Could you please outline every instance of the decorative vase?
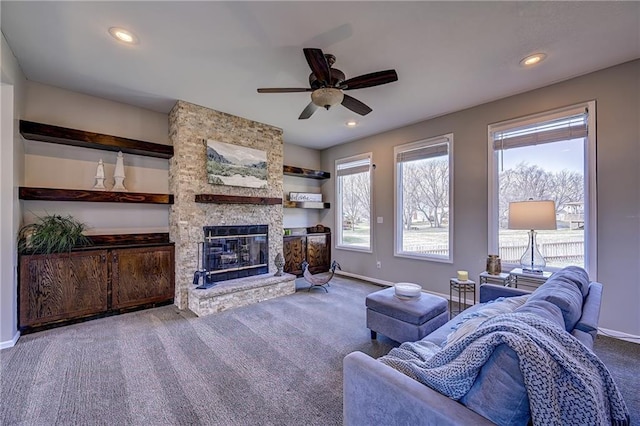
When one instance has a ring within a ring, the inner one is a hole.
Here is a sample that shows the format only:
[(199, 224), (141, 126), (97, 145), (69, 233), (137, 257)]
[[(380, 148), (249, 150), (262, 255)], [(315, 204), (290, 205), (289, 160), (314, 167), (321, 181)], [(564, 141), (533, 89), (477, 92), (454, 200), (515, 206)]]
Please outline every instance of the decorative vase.
[(277, 269), (277, 272), (273, 275), (276, 276), (282, 276), (283, 272), (283, 268), (285, 264), (284, 258), (283, 257), (281, 253), (278, 253), (274, 259), (274, 263)]
[(96, 179), (96, 183), (92, 189), (95, 190), (99, 190), (103, 191), (107, 189), (105, 187), (104, 185), (105, 177), (103, 160), (101, 159), (100, 159), (97, 167), (95, 179)]
[(117, 155), (117, 160), (114, 175), (114, 186), (111, 190), (116, 191), (127, 192), (127, 190), (123, 183), (125, 178), (124, 164), (123, 159), (123, 154), (120, 150)]
[(499, 275), (501, 272), (501, 261), (498, 255), (488, 255), (487, 260), (486, 266), (486, 270), (489, 274), (494, 275)]

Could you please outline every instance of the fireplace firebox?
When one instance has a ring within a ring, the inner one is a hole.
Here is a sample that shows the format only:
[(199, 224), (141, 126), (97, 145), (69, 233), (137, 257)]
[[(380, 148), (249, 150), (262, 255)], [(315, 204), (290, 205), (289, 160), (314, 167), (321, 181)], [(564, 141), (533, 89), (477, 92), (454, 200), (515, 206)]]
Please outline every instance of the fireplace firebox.
[(204, 226), (204, 240), (201, 244), (201, 260), (200, 266), (194, 277), (194, 284), (201, 284), (196, 288), (201, 289), (209, 288), (221, 281), (268, 273), (268, 225), (241, 225), (237, 226)]

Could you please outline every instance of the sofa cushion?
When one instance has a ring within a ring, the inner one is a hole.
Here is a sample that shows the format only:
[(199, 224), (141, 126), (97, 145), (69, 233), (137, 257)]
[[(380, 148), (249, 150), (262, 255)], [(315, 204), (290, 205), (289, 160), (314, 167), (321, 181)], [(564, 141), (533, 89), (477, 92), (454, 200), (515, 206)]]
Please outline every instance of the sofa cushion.
[[(521, 425), (526, 424), (530, 417), (529, 402), (528, 397), (519, 365), (519, 360), (515, 352), (505, 345), (499, 345), (482, 368), (471, 389), (460, 401), (464, 406), (500, 425)], [(515, 307), (515, 312), (532, 313), (549, 320), (564, 328), (564, 320), (560, 308), (547, 300), (529, 300), (525, 297), (522, 297), (525, 303)]]
[[(423, 338), (422, 340), (426, 340), (434, 343), (443, 347), (449, 334), (454, 331), (459, 320), (460, 315), (458, 315), (434, 331)], [(477, 304), (470, 307), (463, 311), (464, 314), (469, 313), (477, 311), (483, 308), (487, 304), (483, 303), (481, 304)]]
[(452, 344), (473, 332), (484, 322), (488, 319), (500, 314), (512, 312), (523, 305), (529, 297), (528, 293), (527, 295), (506, 298), (502, 297), (486, 303), (483, 307), (472, 312), (464, 311), (455, 318), (456, 322), (454, 329), (446, 338), (442, 345)]
[(590, 279), (586, 271), (582, 268), (575, 266), (568, 266), (557, 272), (551, 277), (554, 280), (559, 280), (569, 284), (569, 283), (577, 286), (581, 293), (583, 298), (586, 297), (589, 292)]
[(515, 312), (530, 313), (535, 314), (552, 322), (564, 328), (565, 324), (561, 309), (554, 304), (546, 300), (539, 299), (537, 300), (531, 300), (516, 309)]
[(567, 331), (572, 331), (582, 314), (583, 296), (581, 289), (572, 280), (561, 277), (556, 278), (556, 275), (560, 275), (560, 272), (555, 274), (546, 282), (531, 294), (529, 301), (540, 300), (545, 300), (557, 306), (561, 310), (564, 321), (564, 326)]
[(518, 355), (506, 345), (502, 344), (497, 347), (481, 369), (472, 387), (459, 401), (466, 407), (499, 425), (526, 425), (530, 417), (529, 401), (525, 386), (523, 377), (520, 371)]

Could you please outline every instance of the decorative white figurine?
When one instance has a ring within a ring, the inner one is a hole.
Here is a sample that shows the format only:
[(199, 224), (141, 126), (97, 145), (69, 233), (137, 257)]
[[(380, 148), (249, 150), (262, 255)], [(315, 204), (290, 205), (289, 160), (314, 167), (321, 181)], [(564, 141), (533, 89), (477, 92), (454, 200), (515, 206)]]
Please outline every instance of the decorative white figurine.
[(123, 182), (125, 178), (123, 156), (123, 152), (119, 151), (117, 156), (117, 160), (114, 175), (114, 181), (115, 183), (112, 189), (113, 191), (117, 191), (128, 192), (124, 185)]
[(101, 158), (98, 163), (95, 179), (96, 179), (96, 182), (93, 188), (95, 190), (102, 190), (102, 191), (106, 190), (104, 183), (105, 177), (103, 160)]

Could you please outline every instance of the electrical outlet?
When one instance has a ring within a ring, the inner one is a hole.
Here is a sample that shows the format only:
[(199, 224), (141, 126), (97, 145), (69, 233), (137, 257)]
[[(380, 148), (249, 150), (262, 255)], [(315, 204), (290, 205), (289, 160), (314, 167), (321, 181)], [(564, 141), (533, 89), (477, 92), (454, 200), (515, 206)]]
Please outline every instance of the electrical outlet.
[(377, 261), (376, 263), (376, 267), (379, 269), (381, 269), (381, 261)]

